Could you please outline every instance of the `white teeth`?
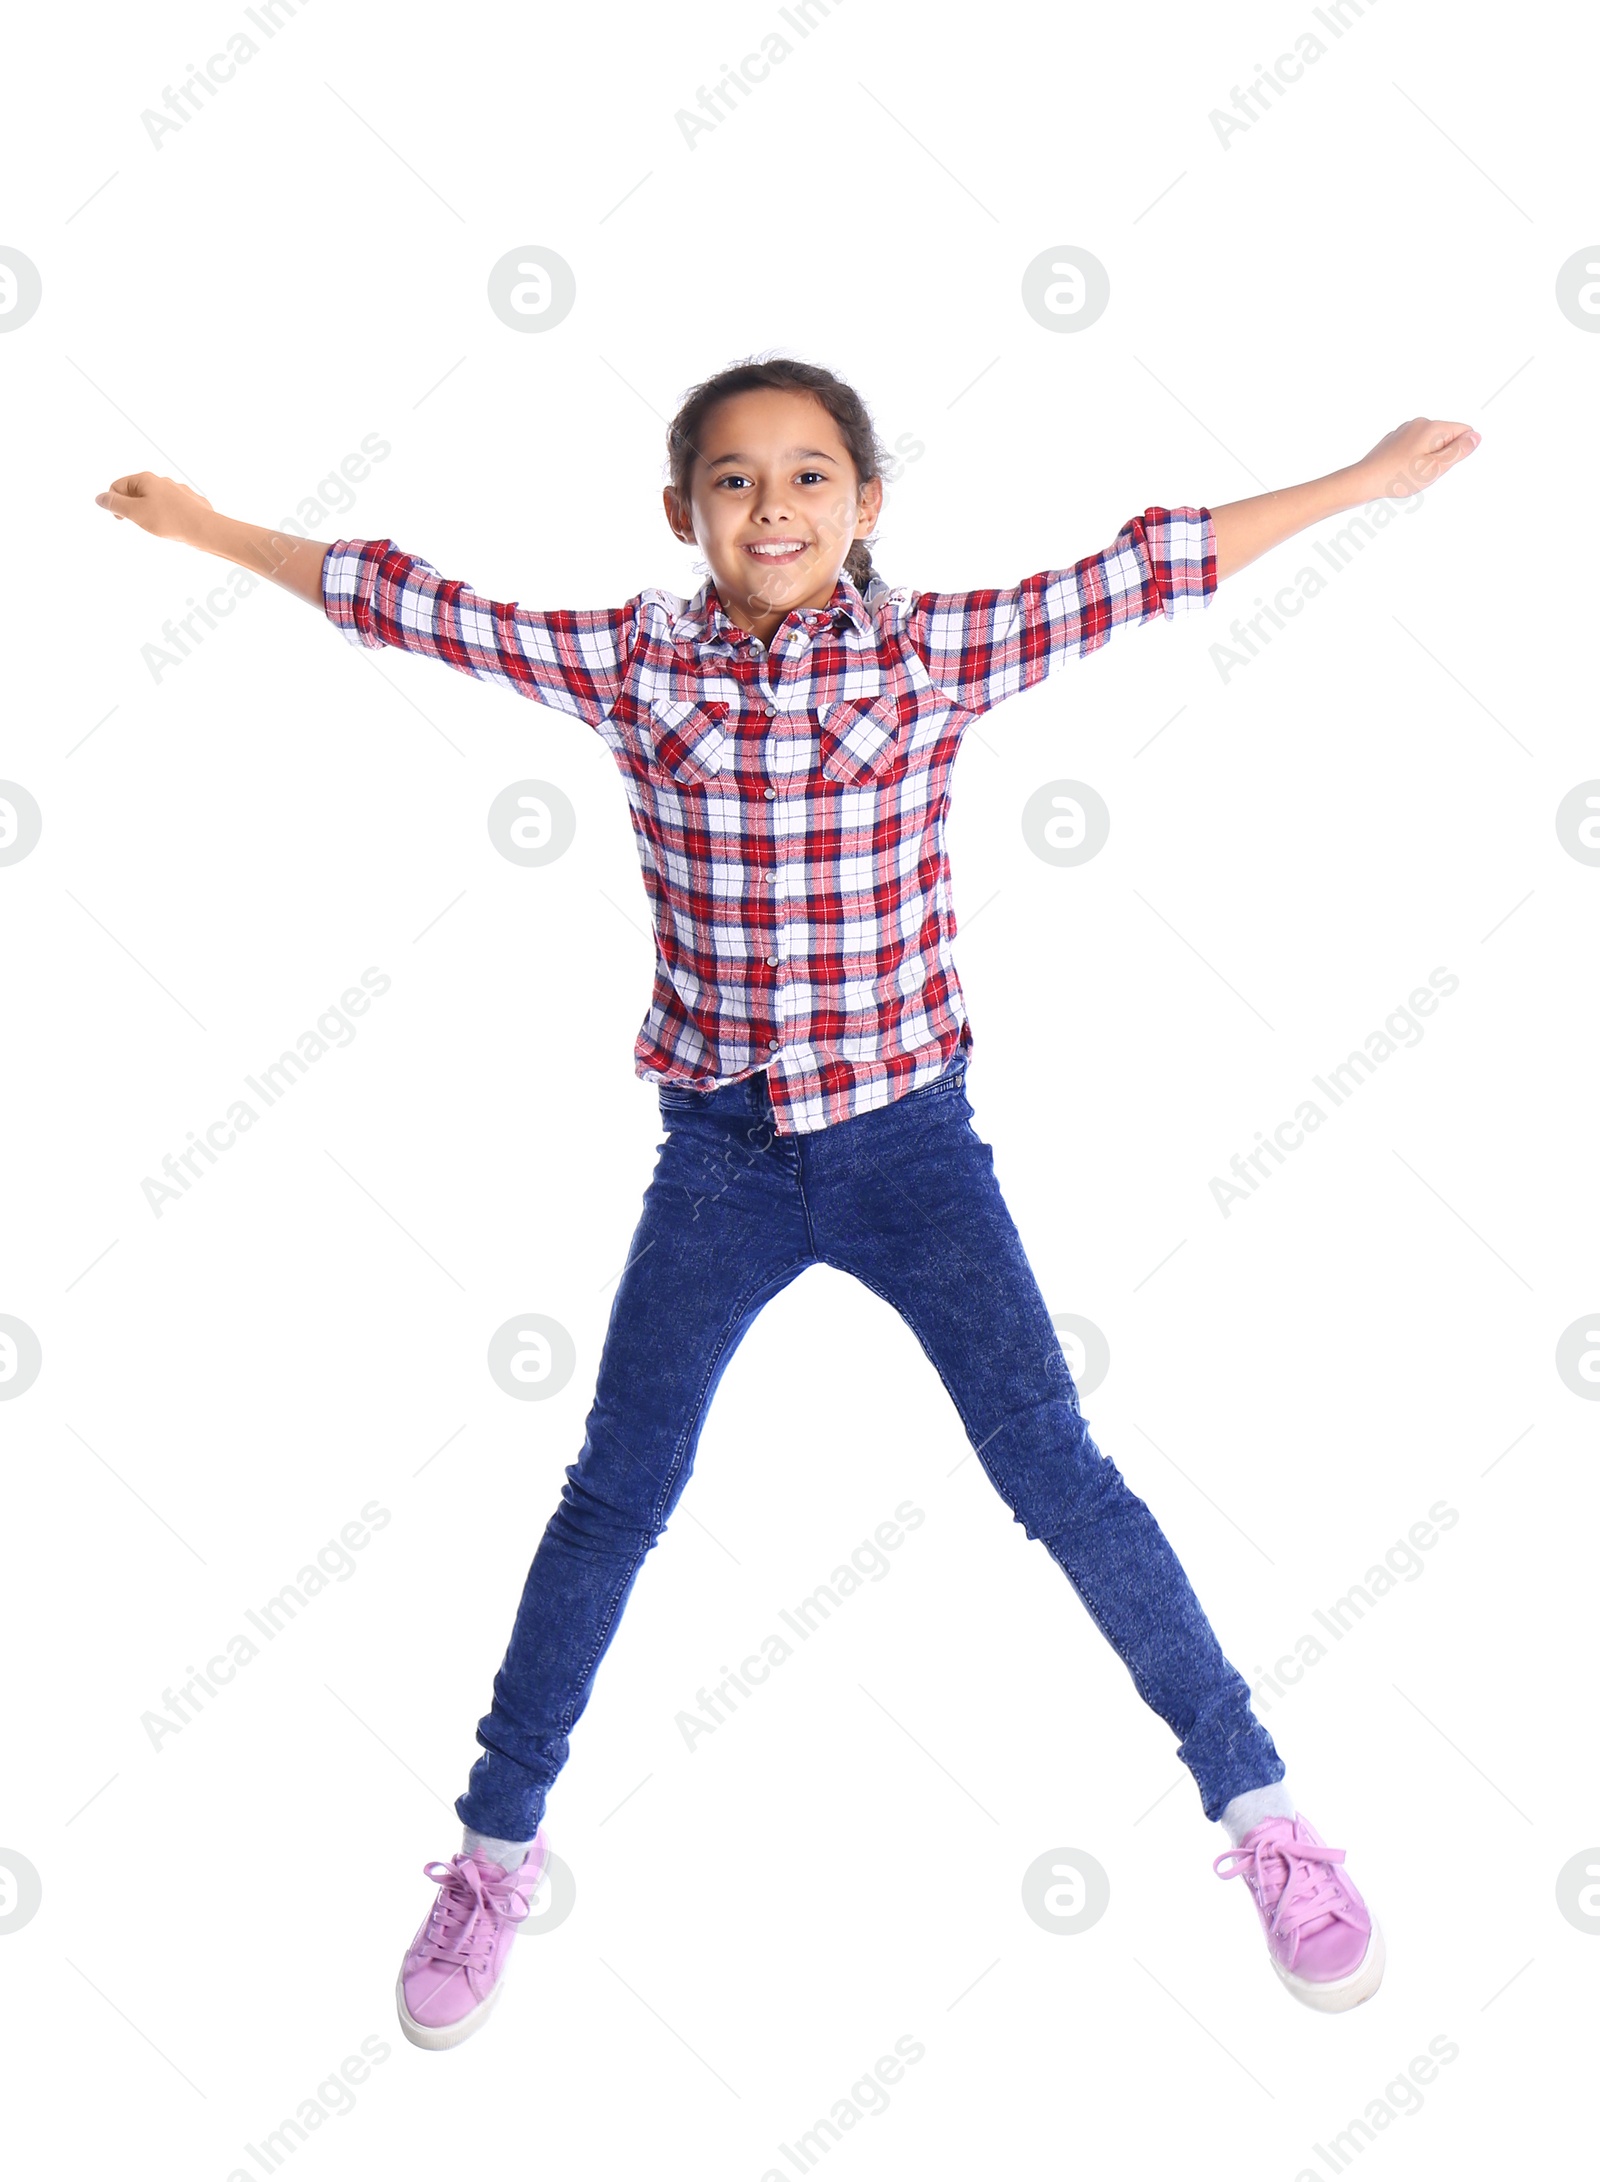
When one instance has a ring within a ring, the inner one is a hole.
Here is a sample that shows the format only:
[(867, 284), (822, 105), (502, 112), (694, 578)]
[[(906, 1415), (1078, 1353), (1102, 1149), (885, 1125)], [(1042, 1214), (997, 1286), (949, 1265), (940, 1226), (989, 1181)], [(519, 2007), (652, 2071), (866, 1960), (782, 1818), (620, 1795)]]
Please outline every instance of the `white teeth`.
[(783, 557), (793, 557), (801, 553), (806, 549), (803, 543), (798, 542), (779, 546), (754, 545), (745, 549), (759, 556), (772, 558)]

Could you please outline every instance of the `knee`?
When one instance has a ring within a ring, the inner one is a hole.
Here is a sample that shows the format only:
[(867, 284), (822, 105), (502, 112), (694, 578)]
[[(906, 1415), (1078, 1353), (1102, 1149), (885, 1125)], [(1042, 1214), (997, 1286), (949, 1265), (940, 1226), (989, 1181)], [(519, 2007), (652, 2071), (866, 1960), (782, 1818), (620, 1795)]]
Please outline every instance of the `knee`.
[(1092, 1520), (1104, 1507), (1128, 1491), (1120, 1472), (1094, 1441), (1075, 1399), (1059, 1394), (1007, 1419), (980, 1447), (982, 1458), (1029, 1539), (1055, 1536), (1060, 1530)]
[(588, 1447), (581, 1458), (567, 1467), (562, 1492), (549, 1526), (564, 1542), (581, 1550), (641, 1556), (655, 1543), (665, 1526), (665, 1514), (656, 1514), (661, 1501), (661, 1482), (639, 1467), (619, 1474), (610, 1470), (602, 1482), (587, 1461)]

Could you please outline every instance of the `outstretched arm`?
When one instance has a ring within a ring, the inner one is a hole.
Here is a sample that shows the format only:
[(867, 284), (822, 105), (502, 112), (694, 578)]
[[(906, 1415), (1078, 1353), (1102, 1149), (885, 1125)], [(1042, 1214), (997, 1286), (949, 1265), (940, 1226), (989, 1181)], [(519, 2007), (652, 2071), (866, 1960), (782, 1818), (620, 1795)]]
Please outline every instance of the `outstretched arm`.
[(543, 612), (481, 596), (463, 581), (443, 578), (430, 564), (396, 547), (391, 539), (317, 541), (219, 516), (206, 499), (185, 484), (147, 472), (120, 478), (96, 503), (150, 533), (225, 558), (316, 605), (351, 643), (368, 650), (388, 646), (440, 661), (461, 673), (508, 687), (516, 694), (599, 726), (616, 702), (640, 627), (638, 597), (619, 608)]
[(1482, 436), (1466, 424), (1418, 418), (1397, 427), (1356, 463), (1321, 478), (1212, 509), (1218, 582), (1317, 520), (1383, 498), (1408, 498), (1474, 452)]
[(947, 593), (916, 592), (905, 620), (906, 634), (935, 687), (954, 704), (977, 714), (1036, 684), (1067, 660), (1102, 648), (1118, 628), (1203, 608), (1217, 587), (1214, 536), (1208, 509), (1152, 506), (1125, 522), (1109, 546), (1067, 568), (1042, 571), (1006, 588)]
[(130, 520), (145, 531), (224, 558), (278, 584), (322, 609), (321, 569), (329, 544), (262, 528), (219, 515), (208, 500), (188, 486), (147, 471), (118, 478), (106, 492), (96, 495), (96, 503), (121, 520)]
[(1481, 435), (1467, 425), (1418, 418), (1390, 433), (1357, 462), (1318, 480), (1217, 507), (1151, 506), (1125, 524), (1108, 548), (1067, 568), (1041, 572), (1003, 590), (918, 594), (906, 620), (907, 632), (933, 683), (955, 703), (977, 713), (1035, 684), (1066, 660), (1101, 648), (1118, 628), (1206, 607), (1220, 582), (1301, 529), (1327, 516), (1382, 498), (1408, 498), (1474, 451)]

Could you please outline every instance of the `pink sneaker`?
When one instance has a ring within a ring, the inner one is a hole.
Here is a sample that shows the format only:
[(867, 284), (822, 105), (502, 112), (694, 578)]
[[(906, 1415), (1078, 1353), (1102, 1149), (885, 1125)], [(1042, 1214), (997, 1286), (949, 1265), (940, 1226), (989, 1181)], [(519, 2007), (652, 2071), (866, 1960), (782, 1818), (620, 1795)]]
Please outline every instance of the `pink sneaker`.
[(1328, 1847), (1304, 1815), (1292, 1819), (1272, 1816), (1250, 1831), (1239, 1846), (1214, 1859), (1214, 1868), (1224, 1879), (1243, 1876), (1257, 1906), (1274, 1968), (1291, 1993), (1308, 2006), (1327, 2012), (1345, 2011), (1368, 1999), (1381, 1983), (1385, 1961), (1382, 1936), (1357, 1889), (1341, 1871), (1346, 1851)]
[(454, 2046), (472, 2034), (488, 2016), (501, 1992), (506, 1961), (519, 1924), (528, 1916), (532, 1897), (548, 1861), (548, 1845), (541, 1827), (522, 1865), (514, 1871), (462, 1851), (445, 1863), (431, 1862), (422, 1868), (439, 1886), (438, 1897), (404, 1957), (395, 1991), (403, 2035), (416, 2046), (436, 2050)]

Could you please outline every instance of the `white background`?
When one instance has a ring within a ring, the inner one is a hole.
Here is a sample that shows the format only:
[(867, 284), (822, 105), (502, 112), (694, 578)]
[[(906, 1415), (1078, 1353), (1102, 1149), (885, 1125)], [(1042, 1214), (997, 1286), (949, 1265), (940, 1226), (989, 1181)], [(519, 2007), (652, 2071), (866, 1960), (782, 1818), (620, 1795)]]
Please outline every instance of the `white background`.
[[(43, 1907), (0, 1943), (8, 2124), (32, 2170), (223, 2180), (369, 2037), (389, 2055), (288, 2161), (297, 2173), (763, 2175), (907, 2034), (924, 2056), (818, 2163), (855, 2177), (1127, 2170), (1291, 2181), (1437, 2037), (1460, 2055), (1360, 2156), (1364, 2172), (1477, 2175), (1540, 2167), (1577, 2123), (1600, 1943), (1557, 1911), (1556, 1872), (1600, 1838), (1588, 1670), (1597, 1410), (1556, 1374), (1558, 1335), (1600, 1305), (1592, 1145), (1597, 871), (1562, 851), (1555, 806), (1600, 767), (1593, 703), (1595, 338), (1556, 309), (1556, 270), (1593, 241), (1592, 41), (1567, 11), (1370, 8), (1336, 41), (1305, 5), (1081, 11), (837, 6), (736, 115), (688, 148), (673, 114), (780, 22), (776, 8), (358, 11), (317, 0), (158, 151), (139, 116), (247, 20), (232, 4), (27, 17), (10, 32), (2, 241), (41, 268), (43, 306), (0, 345), (8, 444), (6, 776), (43, 809), (39, 847), (3, 871), (7, 1179), (0, 1300), (43, 1344), (37, 1383), (1, 1411), (8, 1737), (0, 1842), (41, 1873)], [(547, 1816), (577, 1906), (519, 1955), (497, 2020), (452, 2056), (400, 2041), (391, 1984), (427, 1900), (528, 1560), (580, 1442), (607, 1311), (658, 1139), (654, 1098), (629, 1069), (652, 960), (622, 785), (597, 735), (421, 660), (356, 653), (301, 602), (264, 586), (159, 683), (140, 654), (221, 569), (109, 520), (92, 495), (131, 468), (187, 476), (225, 512), (272, 524), (374, 432), (393, 450), (317, 536), (386, 536), (499, 599), (592, 606), (698, 578), (660, 516), (663, 422), (693, 379), (762, 349), (828, 362), (925, 451), (892, 490), (875, 557), (891, 583), (994, 584), (1098, 550), (1144, 505), (1215, 505), (1342, 467), (1415, 414), (1472, 422), (1484, 444), (1226, 682), (1210, 648), (1315, 558), (1320, 526), (1228, 581), (1209, 613), (1130, 632), (980, 724), (958, 763), (950, 831), (977, 1114), (1050, 1305), (1104, 1329), (1112, 1368), (1084, 1409), (1174, 1541), (1231, 1657), (1253, 1679), (1440, 1500), (1460, 1520), (1267, 1717), (1307, 1812), (1349, 1858), (1389, 1937), (1388, 1981), (1356, 2015), (1324, 2021), (1283, 1994), (1187, 1776), (1059, 1572), (995, 1497), (914, 1339), (869, 1293), (816, 1269), (770, 1307), (729, 1369), (681, 1509), (643, 1571)], [(1226, 1219), (1207, 1186), (1439, 965), (1460, 979), (1425, 1031)], [(691, 1756), (674, 1719), (908, 1498), (927, 1519), (831, 1624)], [(157, 1220), (140, 1187), (371, 964), (393, 985), (336, 1051)], [(392, 1518), (302, 1618), (157, 1753), (140, 1720), (371, 1500)], [(519, 335), (487, 309), (488, 267), (533, 242), (572, 264), (578, 304), (560, 328)], [(579, 813), (571, 852), (531, 871), (494, 852), (486, 808), (520, 778), (559, 784)], [(548, 1402), (509, 1400), (484, 1365), (492, 1331), (531, 1310), (571, 1330), (578, 1369)], [(1113, 813), (1105, 851), (1067, 871), (1027, 852), (1021, 806), (1055, 778), (1093, 784)], [(1021, 308), (1021, 269), (1063, 243), (1104, 261), (1112, 303), (1092, 329), (1047, 332)], [(1046, 1934), (1022, 1910), (1024, 1869), (1074, 1847), (1110, 1874), (1110, 1910), (1080, 1936)], [(1225, 150), (1208, 115), (1309, 28), (1327, 53)]]

